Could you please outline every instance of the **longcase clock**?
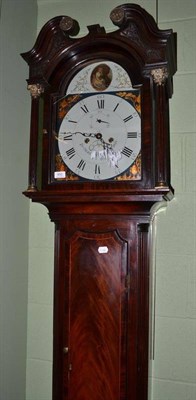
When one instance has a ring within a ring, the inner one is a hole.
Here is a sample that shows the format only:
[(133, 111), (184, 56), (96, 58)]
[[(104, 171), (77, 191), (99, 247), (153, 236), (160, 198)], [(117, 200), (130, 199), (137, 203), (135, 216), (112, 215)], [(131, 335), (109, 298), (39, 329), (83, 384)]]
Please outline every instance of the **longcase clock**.
[(173, 90), (172, 79), (176, 69), (176, 36), (172, 30), (159, 30), (153, 18), (140, 5), (126, 4), (114, 9), (109, 16), (116, 27), (113, 32), (106, 33), (104, 28), (97, 25), (89, 26), (87, 36), (75, 38), (80, 30), (78, 22), (67, 16), (57, 16), (44, 25), (33, 48), (22, 56), (29, 65), (28, 87), (32, 98), (29, 173), (29, 186), (25, 192), (26, 196), (48, 208), (50, 217), (55, 224), (54, 303), (53, 384), (53, 400), (147, 400), (149, 321), (149, 228), (154, 204), (172, 199), (173, 191), (170, 182), (169, 102)]

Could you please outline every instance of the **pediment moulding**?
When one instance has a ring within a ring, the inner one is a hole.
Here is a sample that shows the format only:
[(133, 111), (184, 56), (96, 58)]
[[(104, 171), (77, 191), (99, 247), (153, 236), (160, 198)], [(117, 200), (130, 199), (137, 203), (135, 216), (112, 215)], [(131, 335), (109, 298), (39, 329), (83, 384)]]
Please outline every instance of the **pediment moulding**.
[[(76, 20), (69, 16), (57, 16), (48, 21), (42, 28), (33, 48), (29, 51), (21, 55), (29, 65), (29, 74), (28, 85), (39, 84), (46, 88), (49, 83), (52, 75), (57, 66), (63, 63), (70, 62), (70, 58), (74, 58), (79, 63), (80, 59), (84, 58), (84, 53), (88, 54), (87, 58), (93, 57), (94, 53), (102, 55), (104, 58), (109, 50), (113, 49), (113, 59), (115, 60), (115, 54), (121, 54), (126, 48), (127, 58), (131, 57), (134, 63), (138, 66), (143, 77), (153, 77), (155, 83), (160, 83), (154, 76), (159, 72), (153, 72), (161, 69), (164, 75), (170, 83), (171, 95), (172, 93), (172, 77), (176, 71), (176, 36), (171, 29), (164, 30), (160, 30), (152, 16), (140, 6), (135, 4), (125, 4), (115, 8), (110, 14), (110, 18), (113, 23), (118, 29), (106, 34), (105, 28), (98, 25), (94, 25), (88, 26), (88, 34), (82, 37), (77, 37), (80, 30), (79, 24)], [(165, 77), (161, 82), (166, 82)], [(112, 57), (111, 51), (110, 58)]]

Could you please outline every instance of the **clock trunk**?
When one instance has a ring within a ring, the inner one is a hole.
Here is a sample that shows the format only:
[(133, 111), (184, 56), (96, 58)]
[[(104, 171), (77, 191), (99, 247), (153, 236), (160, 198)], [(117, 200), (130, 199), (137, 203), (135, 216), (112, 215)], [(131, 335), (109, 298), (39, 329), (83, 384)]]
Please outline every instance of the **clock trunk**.
[(89, 400), (128, 400), (147, 399), (148, 346), (143, 345), (148, 343), (148, 309), (149, 277), (148, 236), (149, 216), (125, 215), (121, 218), (115, 215), (100, 217), (73, 218), (67, 217), (62, 224), (62, 215), (56, 229), (56, 238), (55, 277), (54, 320), (54, 385), (53, 400)]

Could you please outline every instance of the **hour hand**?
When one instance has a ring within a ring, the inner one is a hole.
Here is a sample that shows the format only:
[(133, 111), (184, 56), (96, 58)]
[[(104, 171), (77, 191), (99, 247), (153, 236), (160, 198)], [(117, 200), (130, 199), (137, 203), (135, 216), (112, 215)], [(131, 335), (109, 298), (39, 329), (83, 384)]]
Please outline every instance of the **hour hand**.
[(104, 123), (109, 124), (109, 122), (99, 119), (97, 119), (97, 122), (100, 123)]

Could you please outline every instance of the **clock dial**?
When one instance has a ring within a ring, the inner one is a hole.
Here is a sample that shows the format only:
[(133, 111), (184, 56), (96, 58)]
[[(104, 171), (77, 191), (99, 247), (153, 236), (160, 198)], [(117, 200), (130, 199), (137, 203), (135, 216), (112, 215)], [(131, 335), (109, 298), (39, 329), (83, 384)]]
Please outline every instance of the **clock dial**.
[[(58, 136), (58, 144), (59, 152), (64, 163), (72, 172), (81, 178), (95, 181), (102, 180), (112, 179), (124, 173), (135, 161), (140, 151), (141, 145), (141, 117), (131, 101), (126, 100), (117, 93), (109, 93), (87, 94), (78, 96), (78, 101), (71, 106), (66, 113), (60, 125)], [(133, 94), (135, 91), (125, 93)]]

